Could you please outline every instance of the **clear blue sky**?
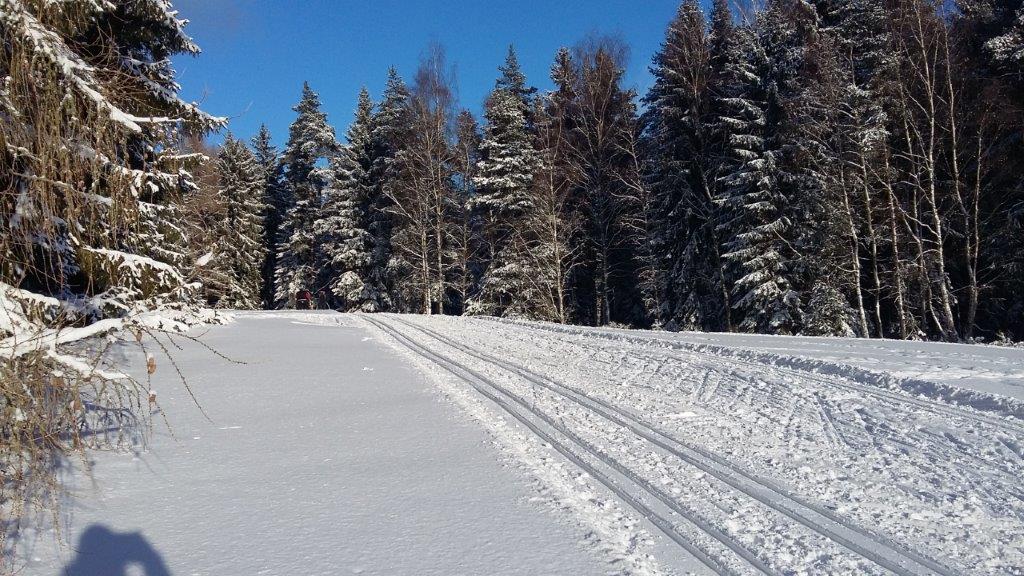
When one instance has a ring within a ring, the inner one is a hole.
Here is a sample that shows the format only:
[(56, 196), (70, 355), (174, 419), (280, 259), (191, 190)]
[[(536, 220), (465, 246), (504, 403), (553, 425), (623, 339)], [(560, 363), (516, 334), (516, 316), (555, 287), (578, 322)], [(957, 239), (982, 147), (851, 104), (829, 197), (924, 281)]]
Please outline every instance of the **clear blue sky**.
[(230, 130), (240, 137), (249, 138), (265, 121), (279, 147), (283, 145), (304, 80), (320, 94), (326, 112), (341, 138), (350, 121), (360, 86), (367, 85), (376, 100), (382, 90), (388, 66), (394, 65), (407, 80), (411, 78), (424, 47), (436, 40), (447, 48), (449, 60), (456, 65), (461, 106), (478, 114), (487, 93), (492, 89), (509, 43), (514, 44), (530, 83), (542, 89), (549, 88), (548, 69), (559, 46), (570, 46), (590, 32), (618, 34), (631, 46), (631, 54), (626, 82), (643, 93), (650, 84), (648, 67), (680, 0), (435, 0), (173, 0), (182, 17), (192, 20), (187, 30), (204, 51), (198, 58), (178, 57), (175, 61), (184, 98), (199, 101), (209, 113), (231, 117)]

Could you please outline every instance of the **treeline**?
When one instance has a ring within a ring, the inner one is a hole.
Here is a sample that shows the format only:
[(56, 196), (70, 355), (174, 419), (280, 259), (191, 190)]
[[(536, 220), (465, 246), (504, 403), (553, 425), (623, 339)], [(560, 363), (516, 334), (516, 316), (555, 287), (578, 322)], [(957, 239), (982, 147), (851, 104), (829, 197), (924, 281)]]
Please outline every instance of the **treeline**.
[(327, 294), (332, 306), (346, 310), (514, 316), (588, 325), (620, 324), (685, 329), (956, 340), (1024, 336), (1024, 154), (1021, 117), (1024, 14), (1019, 1), (963, 0), (953, 10), (931, 0), (770, 0), (762, 6), (740, 8), (715, 0), (707, 17), (695, 0), (681, 4), (653, 64), (654, 86), (641, 98), (622, 82), (626, 46), (599, 36), (557, 53), (550, 74), (554, 89), (542, 94), (529, 85), (511, 49), (480, 121), (456, 107), (451, 70), (440, 47), (430, 49), (409, 86), (392, 70), (379, 104), (364, 91), (344, 144), (339, 144), (314, 92), (306, 85), (285, 149), (277, 155), (265, 130), (253, 143), (258, 169), (250, 175), (264, 214), (262, 233), (250, 226), (251, 244), (262, 236), (267, 251), (259, 292), (251, 275), (247, 291), (268, 307), (290, 307), (301, 290)]

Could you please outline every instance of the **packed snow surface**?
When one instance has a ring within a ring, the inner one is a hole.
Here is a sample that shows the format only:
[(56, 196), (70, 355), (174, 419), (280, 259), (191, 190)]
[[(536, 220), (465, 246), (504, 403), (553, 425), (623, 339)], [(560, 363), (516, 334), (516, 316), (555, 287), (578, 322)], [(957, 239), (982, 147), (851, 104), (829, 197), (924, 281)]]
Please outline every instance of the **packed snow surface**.
[(851, 340), (637, 332), (475, 318), (281, 313), (240, 314), (233, 324), (212, 328), (202, 341), (248, 364), (232, 364), (186, 341), (175, 357), (212, 422), (203, 418), (169, 369), (154, 384), (174, 435), (159, 426), (148, 446), (134, 454), (96, 453), (92, 477), (74, 473), (75, 500), (64, 526), (72, 547), (54, 548), (43, 533), (24, 552), (28, 574), (85, 574), (108, 559), (155, 567), (139, 574), (216, 574), (1020, 574), (1024, 568), (1024, 433), (1021, 349)]

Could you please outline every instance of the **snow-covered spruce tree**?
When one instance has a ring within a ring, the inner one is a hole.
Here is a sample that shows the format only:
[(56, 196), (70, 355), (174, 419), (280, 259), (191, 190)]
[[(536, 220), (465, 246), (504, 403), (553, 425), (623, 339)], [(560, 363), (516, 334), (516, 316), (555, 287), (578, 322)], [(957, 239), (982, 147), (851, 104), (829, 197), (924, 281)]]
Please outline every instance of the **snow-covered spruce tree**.
[(324, 200), (319, 216), (314, 224), (315, 240), (318, 248), (317, 257), (318, 286), (324, 286), (333, 297), (335, 307), (347, 311), (377, 312), (383, 309), (383, 296), (374, 284), (373, 257), (373, 238), (370, 231), (373, 187), (370, 177), (373, 161), (372, 125), (374, 104), (365, 88), (360, 93), (355, 117), (347, 133), (347, 143), (330, 161), (331, 179), (324, 193)]
[(274, 308), (274, 288), (277, 257), (277, 246), (280, 228), (291, 202), (283, 177), (284, 171), (280, 156), (276, 148), (272, 143), (270, 133), (265, 125), (261, 125), (259, 132), (251, 141), (251, 148), (262, 176), (262, 201), (264, 206), (263, 225), (263, 244), (266, 255), (262, 268), (262, 283), (261, 294), (262, 306), (267, 309)]
[(716, 129), (720, 112), (715, 92), (722, 70), (716, 66), (715, 49), (723, 49), (731, 32), (731, 18), (728, 6), (716, 5), (714, 43), (708, 34), (704, 15), (697, 0), (686, 0), (670, 25), (665, 41), (655, 58), (652, 70), (656, 81), (647, 96), (646, 137), (652, 171), (648, 178), (652, 188), (653, 222), (657, 230), (652, 239), (654, 253), (663, 255), (662, 285), (657, 287), (661, 309), (656, 316), (659, 322), (673, 327), (715, 329), (730, 329), (730, 305), (716, 229), (719, 217), (714, 198), (717, 194), (717, 176), (722, 148)]
[(517, 64), (512, 50), (495, 88), (486, 102), (484, 115), (487, 122), (480, 148), (480, 159), (474, 181), (476, 191), (471, 200), (471, 207), (482, 213), (488, 257), (479, 292), (470, 303), (469, 312), (476, 314), (530, 316), (530, 308), (539, 296), (533, 292), (535, 275), (529, 252), (533, 239), (524, 223), (532, 217), (534, 173), (538, 160), (534, 144), (535, 139), (528, 118), (528, 104), (523, 99), (531, 92), (524, 87), (525, 80)]
[(411, 96), (407, 85), (394, 68), (390, 68), (382, 98), (373, 117), (371, 134), (373, 159), (369, 176), (372, 186), (369, 230), (373, 240), (371, 279), (376, 291), (384, 296), (384, 310), (407, 310), (401, 291), (394, 281), (401, 275), (396, 272), (397, 262), (392, 262), (393, 249), (392, 238), (394, 228), (392, 198), (399, 174), (399, 166), (396, 162), (396, 156), (407, 139), (410, 128)]
[(537, 93), (537, 88), (528, 85), (526, 76), (522, 71), (514, 46), (509, 45), (505, 63), (499, 67), (500, 75), (496, 82), (495, 89), (504, 91), (518, 97), (524, 107), (524, 114), (528, 122), (532, 122), (533, 102)]
[(275, 277), (275, 300), (278, 307), (294, 307), (297, 293), (303, 289), (316, 293), (323, 287), (315, 285), (317, 279), (314, 223), (319, 216), (323, 191), (330, 178), (329, 169), (317, 163), (336, 155), (338, 147), (333, 128), (328, 124), (326, 114), (322, 112), (319, 97), (306, 82), (300, 102), (293, 109), (299, 114), (290, 128), (288, 143), (281, 158), (285, 169), (284, 182), (291, 202), (281, 226), (279, 234), (277, 267)]
[[(809, 3), (791, 0), (773, 0), (759, 19), (761, 41), (771, 66), (766, 73), (768, 137), (776, 168), (777, 222), (785, 222), (783, 228), (772, 228), (768, 243), (786, 262), (777, 275), (799, 298), (789, 326), (778, 326), (785, 331), (801, 331), (805, 321), (818, 327), (834, 326), (837, 334), (850, 334), (849, 326), (856, 326), (859, 335), (869, 335), (861, 287), (862, 277), (859, 247), (862, 235), (854, 204), (857, 195), (870, 194), (862, 165), (875, 137), (860, 121), (868, 115), (852, 110), (860, 103), (852, 97), (848, 79), (853, 77), (853, 66), (837, 58), (837, 40), (821, 33), (819, 15)], [(855, 293), (859, 320), (851, 319), (847, 295)], [(871, 262), (877, 262), (877, 243), (869, 243)], [(865, 214), (867, 236), (873, 237), (872, 219)], [(756, 263), (748, 272), (765, 273)], [(833, 304), (825, 305), (828, 297), (837, 299)], [(872, 202), (865, 201), (867, 212)]]
[[(0, 196), (0, 423), (0, 507), (16, 515), (24, 503), (44, 504), (40, 490), (47, 486), (62, 455), (83, 446), (96, 413), (86, 407), (110, 408), (110, 415), (138, 405), (139, 390), (98, 359), (85, 360), (60, 350), (60, 344), (131, 325), (151, 327), (155, 317), (144, 313), (193, 301), (194, 288), (185, 279), (191, 274), (181, 219), (174, 203), (195, 188), (185, 167), (200, 157), (175, 153), (178, 143), (188, 134), (202, 133), (224, 123), (179, 99), (170, 56), (199, 51), (184, 31), (185, 23), (161, 0), (127, 2), (0, 0), (0, 190), (8, 191)], [(12, 525), (4, 520), (0, 534)]]
[(267, 249), (264, 243), (264, 233), (263, 174), (255, 157), (244, 143), (228, 134), (218, 156), (219, 192), (224, 204), (224, 219), (218, 227), (218, 240), (212, 260), (207, 266), (219, 269), (225, 273), (228, 282), (218, 300), (212, 304), (219, 308), (238, 309), (257, 309), (261, 307), (262, 267), (265, 261)]
[(728, 135), (726, 159), (718, 201), (725, 211), (723, 222), (720, 226), (725, 250), (724, 258), (732, 264), (734, 308), (739, 328), (753, 332), (788, 333), (796, 329), (799, 321), (799, 296), (792, 284), (792, 254), (789, 242), (793, 234), (791, 218), (787, 211), (793, 201), (785, 193), (779, 168), (780, 152), (777, 136), (782, 113), (778, 81), (773, 58), (776, 39), (780, 37), (779, 1), (774, 1), (750, 23), (737, 29), (727, 59), (724, 91), (727, 110), (722, 119)]

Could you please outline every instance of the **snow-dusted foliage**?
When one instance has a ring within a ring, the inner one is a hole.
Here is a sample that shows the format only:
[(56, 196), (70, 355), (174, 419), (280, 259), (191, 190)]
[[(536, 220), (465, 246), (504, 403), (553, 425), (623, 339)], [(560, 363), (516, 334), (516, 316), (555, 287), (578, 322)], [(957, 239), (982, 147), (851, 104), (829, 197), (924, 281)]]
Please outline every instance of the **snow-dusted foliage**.
[(324, 287), (314, 285), (317, 279), (314, 223), (318, 217), (323, 200), (323, 192), (330, 179), (330, 171), (319, 163), (337, 153), (338, 147), (333, 128), (328, 124), (326, 114), (322, 112), (319, 96), (305, 83), (301, 99), (294, 109), (299, 114), (290, 128), (289, 139), (282, 156), (285, 172), (284, 178), (290, 204), (279, 232), (278, 256), (275, 280), (275, 302), (278, 307), (294, 307), (297, 292), (304, 290), (317, 292)]
[(373, 148), (372, 133), (374, 104), (365, 88), (360, 94), (354, 121), (347, 132), (347, 144), (342, 147), (340, 153), (331, 159), (331, 180), (324, 192), (323, 205), (314, 226), (318, 258), (317, 262), (318, 286), (324, 286), (333, 295), (335, 307), (346, 311), (378, 312), (383, 309), (382, 296), (375, 286), (372, 272), (374, 239), (370, 230), (373, 187), (370, 177), (373, 161)]
[(138, 391), (96, 358), (85, 359), (61, 350), (64, 344), (131, 326), (143, 329), (160, 325), (153, 312), (196, 302), (187, 229), (177, 202), (196, 189), (188, 168), (204, 160), (200, 155), (179, 154), (176, 147), (185, 136), (203, 133), (224, 123), (179, 98), (170, 56), (199, 53), (184, 31), (185, 23), (165, 0), (115, 2), (88, 0), (0, 0), (0, 191), (0, 314), (0, 453), (3, 482), (0, 499), (17, 498), (29, 477), (45, 484), (58, 453), (80, 446), (92, 409), (117, 408), (138, 402)]
[(534, 90), (527, 88), (514, 51), (511, 47), (496, 88), (487, 100), (484, 114), (486, 121), (480, 146), (480, 158), (474, 178), (475, 193), (470, 199), (471, 208), (480, 212), (484, 222), (484, 237), (489, 255), (486, 269), (481, 280), (479, 293), (472, 299), (468, 309), (471, 313), (495, 315), (513, 314), (528, 315), (532, 305), (540, 301), (532, 288), (537, 272), (531, 262), (531, 236), (525, 224), (532, 218), (534, 177), (539, 157), (534, 147), (535, 136), (528, 116), (532, 106), (528, 99)]
[(205, 267), (215, 269), (223, 275), (224, 283), (212, 304), (219, 308), (238, 309), (257, 309), (261, 307), (262, 269), (268, 251), (264, 243), (264, 230), (263, 175), (255, 156), (244, 143), (228, 135), (218, 155), (219, 195), (224, 207), (224, 217), (217, 227), (218, 237), (212, 260)]
[(1012, 22), (1002, 34), (991, 39), (985, 44), (986, 48), (992, 52), (994, 58), (998, 61), (1017, 68), (1017, 70), (1024, 70), (1024, 4), (1017, 9)]

